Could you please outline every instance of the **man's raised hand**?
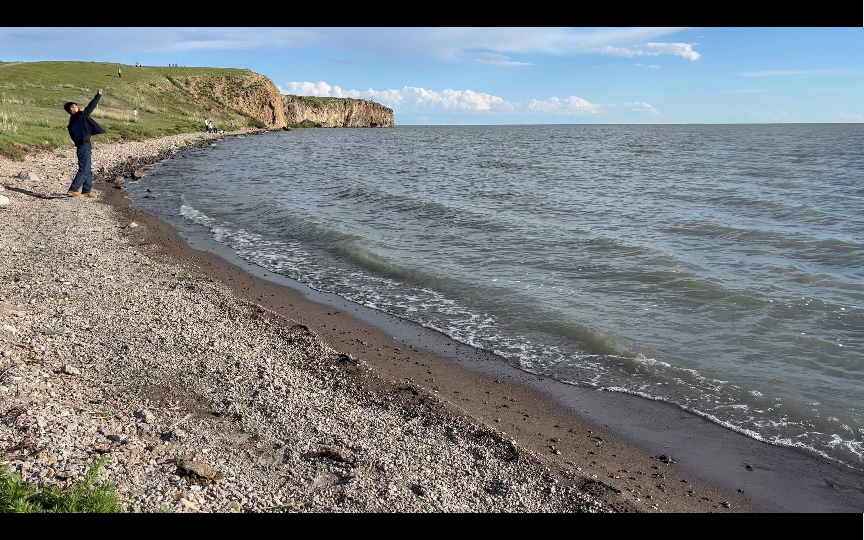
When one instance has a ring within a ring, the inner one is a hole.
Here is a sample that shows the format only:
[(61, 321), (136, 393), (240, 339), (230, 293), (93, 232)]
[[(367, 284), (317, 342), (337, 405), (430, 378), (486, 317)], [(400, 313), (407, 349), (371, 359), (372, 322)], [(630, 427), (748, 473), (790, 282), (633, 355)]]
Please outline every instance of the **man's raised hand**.
[(99, 89), (97, 93), (100, 95), (102, 95), (103, 91), (102, 89)]

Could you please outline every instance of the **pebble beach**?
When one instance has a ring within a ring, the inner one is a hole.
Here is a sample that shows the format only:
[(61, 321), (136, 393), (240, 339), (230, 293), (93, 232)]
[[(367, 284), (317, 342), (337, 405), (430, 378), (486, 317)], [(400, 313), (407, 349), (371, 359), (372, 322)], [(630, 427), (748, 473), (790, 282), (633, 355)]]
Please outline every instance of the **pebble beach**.
[[(131, 207), (123, 186), (143, 166), (221, 137), (194, 133), (148, 140), (93, 146), (96, 200), (65, 196), (77, 166), (73, 149), (28, 156), (23, 162), (0, 160), (0, 195), (9, 199), (0, 216), (0, 462), (36, 484), (67, 486), (79, 479), (96, 459), (106, 459), (104, 479), (115, 484), (126, 511), (223, 512), (729, 512), (757, 510), (742, 498), (676, 471), (673, 461), (653, 458), (645, 451), (558, 412), (544, 415), (551, 405), (518, 395), (526, 427), (518, 432), (504, 428), (507, 412), (490, 402), (501, 381), (475, 379), (470, 388), (447, 387), (468, 376), (410, 347), (401, 347), (342, 313), (338, 322), (329, 309), (290, 297), (290, 317), (261, 299), (289, 294), (184, 245), (165, 224)], [(406, 374), (409, 368), (418, 372), (446, 371), (433, 386)], [(407, 366), (399, 373), (384, 372), (379, 356)], [(553, 418), (561, 436), (530, 424)], [(503, 412), (476, 413), (463, 403), (473, 401)], [(517, 394), (525, 389), (508, 389), (509, 407), (516, 408)]]

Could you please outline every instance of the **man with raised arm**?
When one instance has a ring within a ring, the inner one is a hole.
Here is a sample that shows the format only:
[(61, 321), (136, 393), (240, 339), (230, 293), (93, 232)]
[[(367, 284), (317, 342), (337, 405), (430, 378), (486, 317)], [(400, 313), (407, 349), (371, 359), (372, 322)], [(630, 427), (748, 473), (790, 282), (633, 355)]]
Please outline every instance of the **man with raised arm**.
[[(103, 92), (100, 88), (95, 97), (82, 112), (74, 102), (69, 102), (64, 105), (64, 109), (71, 115), (68, 126), (70, 136), (76, 147), (76, 152), (78, 160), (78, 171), (68, 191), (68, 197), (80, 197), (97, 198), (96, 194), (92, 192), (93, 185), (92, 160), (92, 152), (90, 140), (91, 136), (106, 133), (90, 116), (97, 106)], [(83, 187), (82, 193), (77, 192)]]

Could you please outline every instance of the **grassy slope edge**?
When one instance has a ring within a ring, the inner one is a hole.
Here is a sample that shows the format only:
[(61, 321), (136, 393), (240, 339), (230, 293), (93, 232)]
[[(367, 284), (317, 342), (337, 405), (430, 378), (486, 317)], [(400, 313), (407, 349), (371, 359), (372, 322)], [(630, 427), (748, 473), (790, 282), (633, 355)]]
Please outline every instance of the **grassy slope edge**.
[[(20, 160), (28, 153), (72, 146), (67, 130), (68, 115), (62, 108), (65, 102), (74, 101), (84, 108), (102, 87), (104, 94), (93, 117), (108, 133), (99, 137), (100, 141), (134, 140), (203, 130), (204, 119), (210, 117), (219, 128), (228, 130), (264, 126), (262, 122), (212, 97), (191, 94), (174, 80), (189, 77), (224, 77), (229, 81), (239, 81), (253, 73), (247, 70), (225, 68), (139, 67), (122, 64), (89, 62), (30, 62), (20, 63), (0, 62), (0, 156)], [(136, 107), (138, 114), (136, 118), (132, 112)], [(118, 76), (118, 69), (122, 69), (122, 77)]]

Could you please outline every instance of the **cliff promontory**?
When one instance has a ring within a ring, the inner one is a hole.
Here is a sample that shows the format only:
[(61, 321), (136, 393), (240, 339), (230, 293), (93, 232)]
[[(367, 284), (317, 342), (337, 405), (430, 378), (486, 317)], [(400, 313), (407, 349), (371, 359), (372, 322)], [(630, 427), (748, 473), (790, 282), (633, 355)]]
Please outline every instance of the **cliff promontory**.
[(395, 125), (394, 121), (393, 110), (378, 103), (366, 99), (282, 95), (285, 119), (288, 125), (311, 123), (321, 127), (391, 127)]

